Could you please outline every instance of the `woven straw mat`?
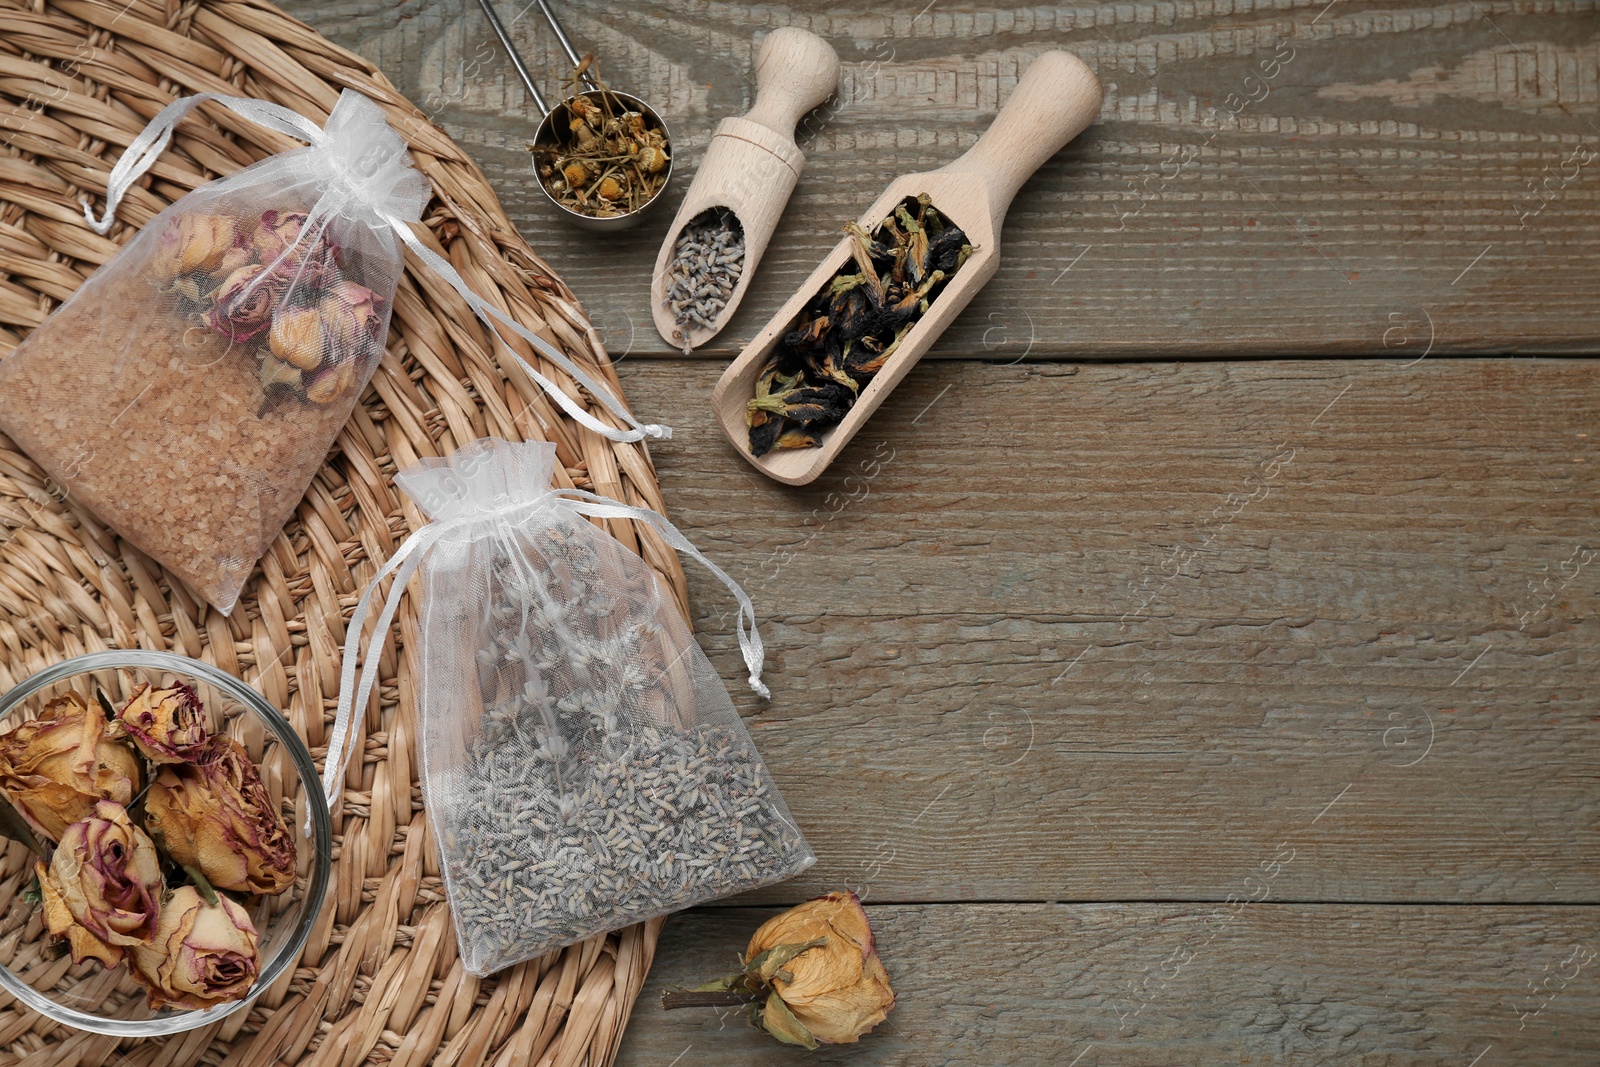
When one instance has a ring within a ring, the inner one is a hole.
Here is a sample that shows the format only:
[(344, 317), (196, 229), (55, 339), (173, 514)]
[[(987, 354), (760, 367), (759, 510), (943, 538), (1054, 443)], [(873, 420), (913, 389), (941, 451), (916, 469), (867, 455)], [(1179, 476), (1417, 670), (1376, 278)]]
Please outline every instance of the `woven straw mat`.
[[(68, 656), (110, 648), (164, 649), (203, 659), (247, 680), (286, 714), (320, 762), (336, 702), (345, 623), (372, 572), (423, 519), (391, 485), (396, 470), (486, 435), (553, 441), (561, 461), (558, 481), (663, 511), (650, 457), (640, 445), (615, 445), (570, 423), (520, 372), (504, 367), (468, 307), (449, 286), (412, 261), (397, 294), (387, 354), (304, 501), (266, 556), (231, 618), (218, 615), (72, 502), (54, 500), (38, 467), (0, 435), (0, 689)], [(358, 89), (382, 105), (435, 191), (419, 234), (451, 260), (473, 289), (618, 388), (608, 359), (570, 291), (518, 235), (477, 166), (372, 66), (261, 0), (172, 4), (143, 0), (0, 0), (0, 354), (4, 355), (160, 209), (198, 185), (297, 143), (209, 105), (188, 120), (147, 179), (124, 200), (109, 240), (86, 227), (79, 201), (101, 203), (110, 166), (148, 120), (175, 96), (207, 90), (272, 100), (323, 122), (343, 87)], [(335, 819), (335, 879), (299, 964), (245, 1010), (207, 1028), (162, 1040), (126, 1040), (69, 1032), (5, 999), (0, 1000), (0, 1064), (232, 1065), (385, 1063), (445, 1067), (610, 1064), (653, 955), (660, 921), (633, 926), (480, 980), (462, 970), (418, 791), (412, 698), (414, 611), (404, 610), (386, 648)], [(648, 560), (684, 603), (684, 576), (676, 557), (649, 528), (608, 521), (605, 528)], [(13, 842), (0, 865), (0, 915), (24, 886), (25, 851)], [(607, 419), (562, 373), (525, 346), (521, 356)]]

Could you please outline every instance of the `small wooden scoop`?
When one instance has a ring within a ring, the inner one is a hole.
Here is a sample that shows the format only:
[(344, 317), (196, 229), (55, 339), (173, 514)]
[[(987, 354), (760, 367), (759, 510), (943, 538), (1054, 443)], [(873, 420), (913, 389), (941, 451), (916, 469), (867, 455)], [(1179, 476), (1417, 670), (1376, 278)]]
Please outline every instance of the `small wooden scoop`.
[(936, 209), (966, 233), (974, 251), (864, 389), (841, 423), (827, 432), (819, 448), (776, 449), (759, 458), (750, 454), (746, 414), (760, 372), (778, 341), (792, 327), (806, 305), (851, 257), (851, 238), (842, 239), (794, 295), (726, 370), (713, 392), (713, 405), (722, 427), (739, 454), (775, 481), (803, 486), (819, 476), (936, 339), (999, 268), (998, 238), (1006, 212), (1018, 188), (1048, 159), (1092, 122), (1100, 110), (1103, 93), (1097, 77), (1079, 58), (1065, 51), (1050, 51), (1034, 60), (994, 123), (965, 155), (939, 170), (897, 178), (858, 221), (870, 233), (904, 199), (927, 193)]
[[(798, 120), (827, 99), (837, 88), (841, 63), (834, 49), (816, 34), (786, 26), (763, 39), (756, 61), (757, 96), (751, 111), (741, 118), (724, 119), (717, 127), (703, 161), (660, 250), (652, 281), (651, 298), (655, 324), (664, 341), (686, 351), (707, 342), (728, 322), (741, 300), (806, 162), (792, 135)], [(680, 326), (666, 303), (667, 273), (674, 260), (678, 236), (687, 224), (708, 209), (728, 210), (737, 218), (745, 236), (742, 274), (708, 327), (692, 323)]]

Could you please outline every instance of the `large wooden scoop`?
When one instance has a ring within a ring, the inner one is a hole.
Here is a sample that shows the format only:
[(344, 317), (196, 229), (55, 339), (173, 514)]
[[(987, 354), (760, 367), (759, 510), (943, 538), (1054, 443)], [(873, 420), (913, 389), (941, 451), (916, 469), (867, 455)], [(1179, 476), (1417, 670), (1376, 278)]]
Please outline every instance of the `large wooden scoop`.
[(1104, 96), (1097, 77), (1079, 58), (1065, 51), (1050, 51), (1033, 61), (994, 123), (965, 155), (939, 170), (897, 178), (858, 221), (871, 232), (903, 199), (927, 193), (938, 211), (965, 231), (974, 251), (858, 397), (843, 421), (824, 435), (820, 448), (776, 449), (760, 457), (751, 456), (745, 414), (761, 370), (780, 338), (792, 328), (805, 306), (851, 258), (851, 238), (844, 238), (760, 333), (744, 349), (719, 380), (712, 397), (719, 422), (739, 453), (765, 474), (785, 484), (804, 485), (818, 477), (937, 338), (999, 268), (999, 233), (1010, 203), (1021, 185), (1048, 159), (1094, 121)]

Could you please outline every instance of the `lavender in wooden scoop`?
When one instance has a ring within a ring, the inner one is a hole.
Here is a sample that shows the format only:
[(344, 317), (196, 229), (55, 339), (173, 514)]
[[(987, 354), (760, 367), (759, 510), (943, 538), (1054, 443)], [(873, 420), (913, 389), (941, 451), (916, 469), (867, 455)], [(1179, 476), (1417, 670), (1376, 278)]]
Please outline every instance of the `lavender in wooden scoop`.
[[(721, 314), (744, 271), (745, 245), (743, 228), (737, 216), (724, 208), (707, 208), (682, 228), (674, 247), (674, 257), (667, 271), (664, 306), (673, 316), (677, 326), (710, 329)], [(694, 346), (685, 340), (683, 353), (689, 356)]]
[(746, 292), (806, 161), (794, 140), (794, 127), (803, 115), (827, 99), (838, 85), (839, 58), (830, 45), (815, 34), (791, 26), (769, 33), (759, 44), (756, 61), (757, 97), (747, 115), (720, 121), (692, 183), (658, 252), (651, 280), (652, 318), (661, 338), (687, 353), (707, 343), (730, 321)]

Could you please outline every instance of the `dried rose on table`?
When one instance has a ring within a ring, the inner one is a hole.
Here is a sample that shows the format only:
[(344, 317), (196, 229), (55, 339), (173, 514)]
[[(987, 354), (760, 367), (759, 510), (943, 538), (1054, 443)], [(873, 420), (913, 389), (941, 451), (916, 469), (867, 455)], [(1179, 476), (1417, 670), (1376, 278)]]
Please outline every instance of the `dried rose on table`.
[(151, 784), (145, 803), (149, 828), (158, 833), (161, 846), (177, 863), (197, 869), (215, 888), (261, 894), (277, 894), (288, 888), (295, 879), (296, 857), (294, 841), (271, 796), (244, 748), (229, 737), (213, 737), (192, 763), (164, 765)]
[(48, 866), (35, 863), (47, 927), (53, 935), (66, 937), (75, 962), (94, 957), (107, 966), (116, 966), (123, 947), (148, 943), (157, 929), (159, 902), (164, 886), (156, 849), (150, 838), (131, 822), (123, 805), (104, 800), (96, 803), (93, 815), (66, 828)]
[(754, 933), (745, 953), (745, 969), (691, 990), (664, 994), (664, 1008), (750, 1004), (751, 1022), (783, 1042), (815, 1049), (819, 1044), (852, 1043), (886, 1018), (896, 1001), (864, 910), (856, 894), (836, 892), (808, 901), (766, 922)]
[(155, 764), (194, 762), (208, 741), (203, 707), (193, 689), (181, 683), (157, 690), (147, 683), (136, 688), (111, 725), (111, 736), (130, 740), (144, 757)]
[(247, 997), (260, 969), (259, 935), (244, 908), (225, 895), (215, 894), (215, 903), (208, 903), (196, 886), (180, 886), (161, 903), (159, 924), (149, 944), (129, 947), (127, 954), (131, 968), (145, 988), (152, 1008), (170, 1006), (201, 1010), (226, 1001)]
[(92, 815), (97, 801), (103, 798), (122, 804), (130, 804), (143, 778), (136, 754), (112, 738), (105, 718), (99, 708), (91, 708), (80, 694), (73, 692), (47, 703), (38, 718), (22, 722), (0, 737), (0, 790), (35, 831), (58, 841), (69, 825)]

